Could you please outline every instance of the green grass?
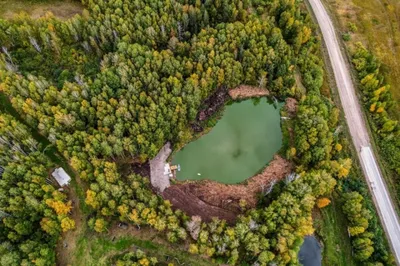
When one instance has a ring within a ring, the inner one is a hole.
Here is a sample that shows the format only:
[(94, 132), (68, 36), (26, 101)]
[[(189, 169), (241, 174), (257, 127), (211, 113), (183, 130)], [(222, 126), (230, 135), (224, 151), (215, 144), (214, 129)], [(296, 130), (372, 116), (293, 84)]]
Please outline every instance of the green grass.
[(114, 256), (129, 251), (139, 249), (145, 252), (148, 256), (155, 257), (161, 262), (166, 262), (167, 258), (169, 258), (169, 262), (176, 262), (175, 257), (183, 265), (192, 265), (205, 266), (214, 265), (211, 261), (207, 261), (199, 257), (173, 247), (152, 242), (152, 239), (146, 240), (139, 239), (128, 235), (115, 238), (113, 242), (110, 236), (96, 234), (89, 232), (87, 232), (79, 238), (75, 253), (71, 254), (72, 260), (72, 265), (84, 266), (99, 265), (111, 265), (110, 259)]
[(357, 265), (352, 256), (350, 240), (347, 233), (347, 223), (341, 209), (338, 201), (334, 198), (331, 204), (321, 210), (321, 218), (314, 218), (314, 225), (318, 235), (323, 241), (323, 265), (330, 266), (348, 266)]

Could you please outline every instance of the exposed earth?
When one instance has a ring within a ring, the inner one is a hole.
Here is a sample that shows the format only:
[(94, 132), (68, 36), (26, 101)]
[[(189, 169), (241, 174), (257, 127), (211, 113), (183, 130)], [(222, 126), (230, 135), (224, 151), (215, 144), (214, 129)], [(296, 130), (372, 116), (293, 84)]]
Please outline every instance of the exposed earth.
[(256, 97), (260, 97), (267, 96), (270, 94), (268, 90), (262, 88), (245, 85), (241, 85), (236, 88), (229, 91), (229, 96), (233, 99), (235, 100), (244, 99)]
[(235, 220), (237, 215), (243, 211), (240, 205), (240, 200), (245, 200), (247, 207), (252, 208), (256, 207), (258, 194), (265, 190), (273, 180), (278, 181), (283, 179), (292, 172), (293, 166), (290, 162), (277, 155), (276, 155), (266, 168), (260, 173), (252, 177), (241, 184), (229, 185), (207, 180), (194, 182), (190, 181), (174, 185), (166, 189), (162, 194), (165, 199), (170, 200), (174, 208), (184, 210), (189, 216), (198, 215), (205, 221), (209, 221), (214, 217), (226, 220), (232, 224)]

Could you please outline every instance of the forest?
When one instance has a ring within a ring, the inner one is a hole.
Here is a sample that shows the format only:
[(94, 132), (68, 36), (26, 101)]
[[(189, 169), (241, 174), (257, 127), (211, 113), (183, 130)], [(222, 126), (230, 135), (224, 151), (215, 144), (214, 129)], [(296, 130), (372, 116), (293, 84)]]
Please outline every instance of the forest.
[[(96, 232), (105, 233), (113, 222), (120, 221), (153, 228), (162, 233), (172, 243), (190, 242), (189, 252), (203, 255), (221, 263), (238, 264), (278, 265), (299, 264), (297, 255), (305, 235), (313, 234), (312, 211), (317, 201), (330, 196), (337, 183), (342, 186), (350, 172), (352, 162), (342, 150), (342, 138), (335, 133), (339, 118), (339, 111), (331, 100), (320, 93), (324, 75), (319, 52), (320, 41), (307, 11), (299, 1), (289, 0), (82, 0), (87, 10), (65, 22), (49, 14), (37, 20), (23, 14), (11, 20), (0, 19), (0, 90), (18, 114), (15, 118), (3, 111), (0, 115), (0, 164), (3, 170), (0, 181), (0, 265), (56, 265), (55, 247), (63, 232), (74, 229), (75, 221), (70, 218), (71, 200), (48, 179), (50, 170), (56, 167), (41, 151), (45, 148), (31, 134), (36, 132), (45, 137), (67, 161), (85, 185), (85, 203), (91, 208), (87, 225)], [(191, 124), (207, 98), (222, 87), (234, 88), (242, 84), (268, 89), (278, 100), (293, 97), (299, 101), (297, 114), (293, 121), (293, 141), (288, 141), (286, 157), (296, 165), (296, 179), (284, 186), (267, 201), (260, 201), (259, 207), (244, 212), (233, 226), (218, 218), (208, 223), (193, 219), (153, 192), (148, 177), (120, 171), (121, 162), (143, 163), (154, 157), (168, 140), (178, 147), (190, 141), (194, 134)], [(373, 219), (362, 199), (367, 195), (345, 190), (343, 210), (348, 219), (355, 257), (363, 265), (392, 264), (381, 234), (375, 236), (369, 221)], [(148, 258), (141, 250), (114, 257), (115, 265), (156, 265), (156, 258)], [(396, 127), (383, 117), (381, 134), (390, 134)], [(295, 76), (299, 74), (307, 92), (298, 89)], [(375, 104), (376, 112), (384, 108), (384, 104)], [(384, 97), (384, 88), (375, 97)]]

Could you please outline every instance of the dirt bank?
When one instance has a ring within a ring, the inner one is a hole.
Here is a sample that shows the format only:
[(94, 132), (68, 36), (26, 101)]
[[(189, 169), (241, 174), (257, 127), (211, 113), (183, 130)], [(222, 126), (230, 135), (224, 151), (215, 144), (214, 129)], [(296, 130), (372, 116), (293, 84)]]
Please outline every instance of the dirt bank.
[(260, 97), (267, 96), (269, 95), (269, 91), (266, 89), (245, 85), (241, 85), (237, 87), (237, 88), (229, 90), (229, 96), (234, 100), (244, 99), (256, 97)]
[(191, 216), (196, 215), (201, 216), (203, 220), (209, 221), (213, 217), (218, 217), (232, 223), (236, 217), (242, 210), (240, 206), (240, 200), (246, 200), (248, 208), (254, 208), (257, 203), (257, 196), (263, 189), (267, 188), (271, 181), (275, 180), (279, 181), (286, 177), (288, 174), (292, 172), (293, 166), (290, 162), (277, 155), (261, 173), (254, 176), (247, 180), (243, 183), (235, 185), (229, 185), (207, 180), (198, 182), (188, 181), (184, 183), (174, 185), (166, 189), (162, 195), (166, 199), (170, 200), (174, 208), (181, 209)]
[(210, 118), (211, 117), (221, 109), (229, 98), (228, 90), (227, 87), (221, 87), (219, 89), (203, 102), (202, 106), (203, 106), (201, 110), (198, 113), (196, 119), (191, 125), (192, 129), (197, 133), (202, 132), (204, 129), (203, 122)]

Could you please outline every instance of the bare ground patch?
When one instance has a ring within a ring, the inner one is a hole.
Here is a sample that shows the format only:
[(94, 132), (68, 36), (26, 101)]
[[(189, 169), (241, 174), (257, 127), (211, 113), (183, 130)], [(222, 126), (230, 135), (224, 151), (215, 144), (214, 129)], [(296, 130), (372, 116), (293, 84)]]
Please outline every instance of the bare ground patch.
[(256, 97), (260, 97), (267, 96), (270, 94), (268, 90), (262, 88), (245, 85), (241, 85), (236, 88), (229, 90), (229, 94), (231, 98), (235, 100), (251, 98)]
[(31, 17), (35, 19), (39, 18), (45, 15), (50, 12), (56, 17), (62, 20), (66, 20), (72, 17), (77, 14), (80, 14), (84, 8), (80, 1), (68, 0), (49, 0), (41, 2), (33, 2), (21, 0), (0, 0), (0, 17), (6, 19), (11, 19), (16, 16), (22, 12), (27, 13)]
[(150, 178), (152, 186), (159, 191), (162, 192), (167, 188), (170, 186), (170, 181), (169, 176), (164, 174), (164, 166), (168, 158), (172, 151), (171, 146), (172, 145), (168, 142), (152, 160), (150, 160)]
[(285, 104), (285, 109), (288, 113), (290, 117), (294, 117), (296, 115), (298, 106), (298, 101), (295, 99), (290, 97), (286, 99)]
[(170, 200), (174, 208), (180, 209), (184, 211), (190, 216), (198, 215), (205, 221), (209, 221), (214, 217), (226, 220), (232, 224), (235, 220), (237, 215), (241, 213), (240, 201), (245, 200), (248, 208), (252, 208), (256, 207), (258, 194), (270, 184), (273, 180), (280, 181), (293, 171), (293, 165), (289, 162), (276, 154), (273, 161), (258, 174), (240, 184), (230, 185), (207, 180), (198, 182), (190, 181), (174, 185), (166, 189), (162, 194), (164, 198)]

